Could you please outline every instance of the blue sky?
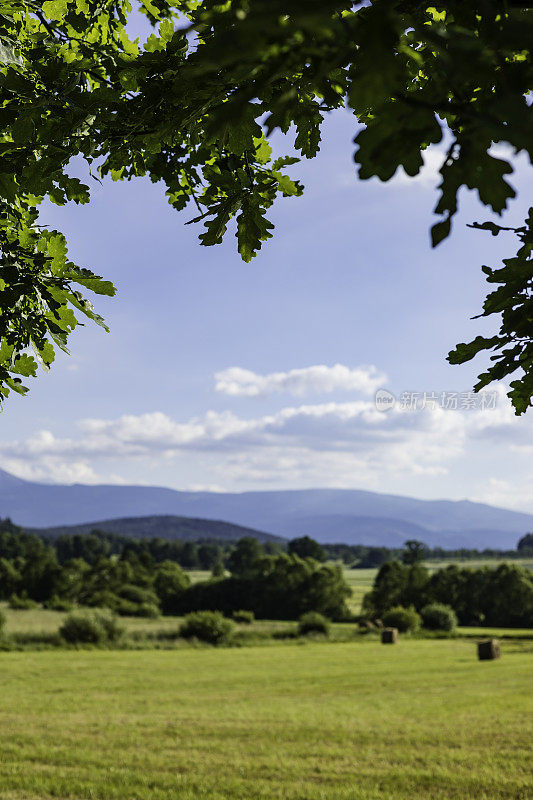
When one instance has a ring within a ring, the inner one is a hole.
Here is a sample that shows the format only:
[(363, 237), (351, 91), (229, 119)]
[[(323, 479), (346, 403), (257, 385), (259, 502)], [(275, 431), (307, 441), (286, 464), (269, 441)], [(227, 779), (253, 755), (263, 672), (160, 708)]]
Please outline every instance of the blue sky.
[[(428, 245), (441, 153), (430, 151), (426, 168), (416, 180), (399, 173), (389, 184), (357, 181), (352, 160), (355, 120), (341, 111), (326, 121), (320, 156), (291, 169), (306, 185), (305, 197), (282, 199), (270, 215), (276, 227), (274, 237), (249, 265), (240, 261), (232, 231), (221, 246), (206, 249), (196, 240), (201, 228), (184, 224), (194, 212), (174, 212), (166, 203), (162, 187), (140, 179), (130, 183), (94, 185), (91, 206), (44, 207), (43, 220), (67, 234), (72, 259), (116, 282), (118, 296), (94, 301), (112, 329), (110, 335), (89, 324), (71, 337), (71, 358), (60, 356), (50, 373), (33, 380), (28, 398), (11, 397), (3, 410), (0, 434), (0, 466), (22, 477), (53, 482), (133, 482), (192, 489), (239, 490), (323, 486), (361, 488), (431, 498), (474, 499), (533, 512), (533, 414), (515, 419), (502, 387), (497, 387), (496, 408), (460, 410), (433, 408), (408, 410), (401, 407), (401, 392), (467, 392), (485, 363), (451, 367), (444, 358), (454, 344), (495, 328), (496, 322), (469, 319), (480, 310), (486, 291), (480, 264), (496, 265), (514, 247), (514, 241), (467, 229), (466, 222), (489, 217), (472, 194), (464, 194), (451, 238), (434, 252)], [(375, 411), (374, 394), (381, 387), (394, 393), (398, 401), (390, 412)], [(513, 182), (524, 199), (531, 168), (519, 159)], [(513, 202), (507, 220), (520, 223), (527, 205), (523, 199)]]

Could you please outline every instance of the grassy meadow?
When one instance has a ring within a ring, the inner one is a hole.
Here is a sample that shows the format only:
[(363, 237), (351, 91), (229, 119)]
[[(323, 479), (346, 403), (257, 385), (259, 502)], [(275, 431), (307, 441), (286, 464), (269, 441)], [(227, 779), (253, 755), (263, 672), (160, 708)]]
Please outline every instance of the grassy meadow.
[(530, 745), (533, 734), (533, 708), (531, 690), (532, 642), (504, 642), (501, 661), (477, 662), (474, 643), (463, 640), (402, 640), (394, 647), (384, 647), (372, 638), (355, 642), (227, 649), (206, 648), (165, 651), (68, 650), (0, 653), (0, 796), (5, 800), (42, 800), (50, 798), (221, 800), (396, 800), (424, 798), (495, 800), (525, 800), (532, 796)]

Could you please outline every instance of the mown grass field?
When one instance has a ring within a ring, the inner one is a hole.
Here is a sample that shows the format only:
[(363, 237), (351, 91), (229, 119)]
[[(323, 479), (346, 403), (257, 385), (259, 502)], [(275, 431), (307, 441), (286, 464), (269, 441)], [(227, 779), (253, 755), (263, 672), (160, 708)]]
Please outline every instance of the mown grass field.
[(344, 644), (310, 643), (302, 646), (230, 649), (207, 648), (169, 651), (55, 651), (0, 654), (0, 795), (3, 800), (41, 800), (53, 798), (220, 800), (404, 800), (430, 799), (529, 800), (532, 794), (530, 748), (533, 731), (531, 676), (533, 649), (531, 642), (504, 642), (501, 661), (477, 662), (474, 643), (461, 640), (403, 640), (392, 648), (371, 640)]

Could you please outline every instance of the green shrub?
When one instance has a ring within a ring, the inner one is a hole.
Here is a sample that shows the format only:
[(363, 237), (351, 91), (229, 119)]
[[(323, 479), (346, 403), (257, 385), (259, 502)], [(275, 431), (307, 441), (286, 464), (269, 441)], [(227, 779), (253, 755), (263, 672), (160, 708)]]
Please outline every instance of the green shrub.
[(457, 617), (454, 610), (449, 605), (438, 603), (432, 603), (425, 606), (421, 611), (422, 623), (424, 628), (431, 630), (454, 631), (457, 625)]
[(233, 612), (232, 617), (235, 622), (243, 624), (250, 624), (254, 622), (255, 616), (253, 611), (245, 610), (237, 610)]
[(379, 628), (374, 622), (365, 618), (361, 618), (358, 623), (358, 627), (360, 632), (365, 634), (371, 632), (375, 631)]
[(116, 611), (119, 601), (118, 595), (108, 590), (100, 590), (94, 592), (84, 599), (83, 604), (91, 607), (104, 608), (110, 609)]
[(298, 633), (300, 636), (314, 633), (319, 633), (328, 636), (330, 631), (330, 622), (325, 616), (317, 612), (313, 612), (311, 611), (304, 614), (300, 617), (298, 625)]
[(61, 611), (59, 612), (71, 611), (74, 607), (74, 603), (69, 600), (65, 598), (58, 597), (56, 594), (52, 598), (44, 603), (44, 607), (50, 610)]
[(24, 593), (20, 595), (12, 594), (9, 599), (9, 608), (16, 610), (29, 610), (34, 609), (38, 607), (38, 603), (33, 600)]
[(104, 611), (96, 612), (96, 613), (103, 628), (108, 642), (116, 642), (123, 637), (125, 630), (124, 626), (120, 624), (117, 618), (113, 613)]
[(149, 618), (156, 618), (160, 616), (160, 610), (158, 604), (151, 602), (144, 602), (138, 603), (119, 597), (118, 597), (112, 609), (114, 611), (120, 616), (142, 617)]
[(155, 603), (142, 603), (137, 606), (134, 616), (153, 619), (157, 618), (162, 614), (159, 608)]
[(187, 614), (179, 629), (179, 635), (185, 639), (194, 638), (215, 645), (221, 644), (227, 641), (233, 629), (233, 624), (218, 611), (200, 611)]
[(74, 644), (80, 643), (103, 644), (117, 641), (124, 634), (124, 629), (120, 626), (112, 613), (101, 611), (79, 611), (68, 614), (59, 630), (59, 634), (66, 642)]
[(420, 626), (421, 619), (418, 613), (412, 608), (406, 608), (398, 606), (386, 612), (383, 616), (383, 624), (387, 627), (392, 627), (397, 628), (399, 632), (416, 631)]
[(145, 588), (130, 584), (125, 584), (118, 590), (117, 595), (121, 598), (137, 604), (143, 604), (145, 603), (158, 605), (158, 598), (155, 592), (150, 589)]
[(6, 617), (3, 611), (0, 608), (0, 634), (1, 634), (6, 623)]

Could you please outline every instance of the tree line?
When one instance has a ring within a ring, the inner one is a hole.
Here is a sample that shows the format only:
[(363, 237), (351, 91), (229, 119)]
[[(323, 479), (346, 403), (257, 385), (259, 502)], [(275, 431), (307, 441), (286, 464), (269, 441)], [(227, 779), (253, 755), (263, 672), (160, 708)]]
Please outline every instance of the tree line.
[[(37, 540), (53, 547), (60, 565), (74, 558), (80, 558), (92, 565), (99, 557), (119, 556), (127, 550), (135, 553), (142, 559), (152, 558), (157, 563), (167, 560), (174, 561), (187, 570), (210, 570), (219, 575), (226, 569), (236, 542), (217, 539), (202, 539), (194, 541), (170, 540), (159, 537), (135, 539), (129, 536), (94, 529), (88, 534), (64, 534), (57, 536), (28, 533), (7, 518), (0, 521), (0, 557), (12, 558), (23, 554), (28, 546), (38, 546)], [(407, 562), (412, 559), (425, 561), (451, 559), (469, 560), (484, 559), (511, 559), (533, 555), (533, 534), (527, 533), (520, 539), (515, 550), (460, 548), (449, 550), (438, 547), (432, 548), (416, 540), (410, 540), (401, 548), (355, 544), (333, 543), (321, 544), (307, 536), (300, 536), (286, 543), (270, 541), (261, 544), (263, 552), (269, 556), (286, 552), (305, 558), (312, 558), (319, 562), (338, 561), (352, 568), (375, 568), (396, 559)]]
[(494, 567), (464, 568), (453, 565), (437, 570), (431, 574), (427, 568), (419, 562), (409, 564), (393, 561), (385, 564), (379, 569), (372, 590), (363, 599), (363, 610), (371, 619), (382, 618), (392, 609), (412, 608), (419, 612), (430, 603), (444, 604), (454, 610), (460, 625), (515, 627), (533, 628), (533, 571), (515, 564), (503, 563)]
[[(291, 619), (309, 611), (317, 611), (334, 618), (346, 617), (348, 612), (345, 602), (350, 593), (340, 567), (292, 552), (273, 552), (270, 543), (263, 545), (248, 536), (231, 545), (210, 543), (168, 542), (161, 540), (134, 540), (123, 537), (95, 532), (85, 536), (61, 537), (49, 542), (36, 535), (23, 533), (8, 521), (0, 532), (0, 599), (7, 600), (15, 607), (22, 608), (34, 603), (42, 603), (50, 608), (65, 609), (75, 605), (109, 608), (119, 614), (152, 617), (162, 613), (185, 613), (202, 609), (214, 609), (229, 613), (241, 609), (252, 610), (257, 617)], [(182, 564), (184, 553), (196, 553), (199, 559), (201, 554), (213, 564), (211, 579), (193, 585)]]
[[(337, 620), (351, 617), (345, 602), (350, 594), (340, 565), (326, 559), (333, 557), (346, 562), (357, 547), (320, 544), (306, 536), (289, 541), (284, 551), (279, 543), (261, 543), (249, 536), (235, 542), (187, 542), (158, 539), (135, 539), (99, 531), (88, 534), (65, 535), (52, 539), (24, 532), (9, 520), (0, 522), (0, 597), (19, 609), (38, 602), (55, 609), (67, 609), (76, 605), (110, 608), (118, 614), (154, 617), (161, 613), (181, 614), (199, 610), (218, 610), (228, 614), (244, 608), (261, 618), (294, 619), (312, 610)], [(372, 591), (364, 598), (363, 613), (375, 619), (398, 606), (420, 610), (430, 603), (444, 603), (454, 610), (461, 624), (533, 627), (533, 575), (530, 570), (508, 563), (492, 568), (468, 569), (453, 565), (430, 573), (422, 563), (428, 552), (422, 543), (410, 539), (399, 554), (401, 559), (391, 559), (392, 551), (383, 548), (388, 558), (379, 568)], [(186, 569), (211, 569), (211, 578), (192, 584)], [(530, 551), (532, 535), (528, 534), (521, 539), (516, 553), (527, 555)]]

